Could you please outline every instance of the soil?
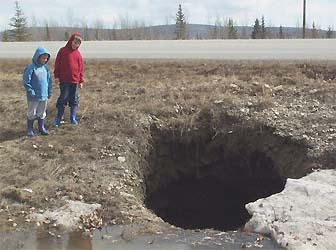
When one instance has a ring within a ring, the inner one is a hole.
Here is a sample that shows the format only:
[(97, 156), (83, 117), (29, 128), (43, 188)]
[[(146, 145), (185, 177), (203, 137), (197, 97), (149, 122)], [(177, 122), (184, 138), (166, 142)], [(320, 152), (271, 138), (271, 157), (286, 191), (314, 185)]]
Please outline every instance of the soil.
[[(26, 99), (21, 80), (23, 69), (30, 60), (0, 60), (0, 109), (2, 116), (0, 123), (0, 231), (9, 231), (37, 226), (28, 219), (30, 214), (61, 207), (67, 199), (103, 205), (96, 217), (102, 218), (103, 225), (144, 223), (149, 232), (168, 225), (146, 206), (148, 196), (154, 194), (164, 184), (178, 176), (177, 168), (181, 167), (183, 174), (208, 176), (203, 169), (196, 173), (196, 164), (190, 164), (194, 169), (189, 171), (186, 163), (192, 163), (197, 157), (191, 157), (191, 150), (180, 147), (181, 151), (179, 167), (158, 169), (157, 163), (168, 164), (163, 152), (166, 145), (200, 146), (202, 152), (210, 152), (202, 158), (201, 167), (214, 165), (216, 159), (223, 163), (240, 161), (242, 155), (252, 159), (271, 160), (278, 179), (283, 180), (288, 177), (299, 178), (315, 169), (335, 168), (336, 108), (335, 100), (336, 88), (336, 62), (265, 62), (242, 61), (231, 62), (221, 61), (167, 61), (125, 60), (121, 61), (89, 60), (85, 61), (85, 86), (79, 91), (80, 103), (78, 110), (79, 126), (69, 124), (69, 112), (67, 108), (62, 125), (57, 130), (51, 127), (56, 114), (55, 105), (59, 91), (57, 84), (53, 85), (53, 95), (48, 104), (46, 126), (50, 132), (49, 136), (26, 137)], [(232, 153), (234, 157), (219, 158), (220, 153), (211, 155), (219, 148), (210, 143), (220, 144), (227, 143), (230, 134), (235, 135), (224, 148)], [(103, 226), (91, 222), (84, 225), (88, 228)], [(266, 157), (256, 157), (256, 152), (262, 153)], [(244, 187), (248, 184), (242, 180), (239, 185)], [(242, 162), (234, 166), (245, 167)], [(231, 173), (231, 169), (220, 175)], [(53, 71), (53, 61), (49, 68)], [(51, 223), (45, 222), (46, 228)], [(211, 168), (214, 173), (217, 168)]]

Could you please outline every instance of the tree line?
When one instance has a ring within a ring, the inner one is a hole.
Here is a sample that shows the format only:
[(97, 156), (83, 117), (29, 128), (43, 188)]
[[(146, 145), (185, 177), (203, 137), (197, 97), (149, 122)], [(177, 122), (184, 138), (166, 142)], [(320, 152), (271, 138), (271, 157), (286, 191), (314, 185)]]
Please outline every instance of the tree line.
[[(186, 17), (181, 4), (179, 4), (175, 18), (175, 25), (147, 26), (143, 23), (135, 22), (131, 24), (127, 19), (122, 21), (119, 28), (115, 27), (112, 29), (104, 29), (103, 22), (97, 21), (94, 25), (94, 27), (90, 27), (86, 24), (74, 28), (82, 33), (84, 40), (143, 40), (166, 39), (175, 39), (179, 40), (192, 39), (273, 39), (300, 38), (302, 35), (301, 27), (297, 26), (294, 30), (292, 27), (290, 32), (288, 28), (281, 26), (277, 28), (271, 27), (266, 27), (264, 15), (260, 19), (256, 18), (252, 26), (237, 26), (232, 18), (226, 19), (218, 17), (213, 25), (208, 25), (207, 30), (203, 32), (192, 31)], [(67, 40), (71, 31), (69, 28), (51, 27), (47, 22), (44, 27), (38, 29), (30, 26), (29, 28), (27, 18), (17, 0), (14, 3), (14, 15), (10, 20), (9, 25), (12, 29), (6, 30), (2, 33), (2, 42), (10, 41), (53, 40)], [(326, 32), (317, 28), (314, 21), (312, 27), (307, 30), (306, 38), (335, 38), (335, 33), (331, 25)]]

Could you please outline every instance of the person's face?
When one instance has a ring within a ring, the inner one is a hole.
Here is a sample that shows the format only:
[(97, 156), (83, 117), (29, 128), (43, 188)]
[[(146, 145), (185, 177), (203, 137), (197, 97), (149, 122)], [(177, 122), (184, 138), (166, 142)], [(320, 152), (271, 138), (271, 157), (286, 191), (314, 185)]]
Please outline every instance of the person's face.
[(73, 50), (74, 50), (79, 48), (81, 44), (81, 40), (77, 39), (75, 39), (73, 40), (71, 45)]
[(47, 54), (43, 54), (39, 56), (38, 61), (39, 64), (42, 65), (46, 64), (48, 60), (49, 55)]

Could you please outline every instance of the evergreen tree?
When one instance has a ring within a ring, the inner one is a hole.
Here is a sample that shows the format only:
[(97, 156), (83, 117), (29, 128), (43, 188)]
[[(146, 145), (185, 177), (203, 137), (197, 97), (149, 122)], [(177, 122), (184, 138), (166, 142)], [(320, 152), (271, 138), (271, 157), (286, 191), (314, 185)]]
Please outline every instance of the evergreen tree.
[(315, 22), (313, 22), (312, 27), (312, 38), (314, 38), (314, 39), (318, 37), (316, 36), (318, 36), (316, 27)]
[(176, 32), (175, 30), (176, 35), (176, 39), (180, 40), (183, 39), (187, 39), (187, 27), (186, 23), (185, 16), (182, 10), (181, 4), (179, 4), (178, 13), (177, 11), (176, 18)]
[(264, 16), (262, 16), (261, 31), (260, 38), (262, 39), (266, 39), (266, 32), (265, 21)]
[(237, 39), (237, 31), (234, 26), (234, 23), (232, 19), (229, 19), (228, 24), (228, 39)]
[(260, 39), (261, 37), (261, 28), (260, 23), (258, 17), (255, 21), (255, 23), (253, 27), (252, 36), (251, 34), (252, 39)]
[(46, 23), (46, 28), (45, 26), (46, 30), (46, 39), (47, 41), (51, 41), (52, 40), (51, 37), (49, 25), (50, 24)]
[(13, 35), (15, 41), (25, 41), (29, 40), (31, 36), (29, 32), (28, 33), (27, 19), (25, 16), (23, 11), (19, 5), (19, 1), (15, 1), (15, 15), (9, 20), (12, 21), (8, 24), (14, 29), (11, 32)]
[(282, 25), (280, 25), (279, 30), (279, 37), (280, 39), (284, 39), (284, 36), (283, 29)]
[(326, 33), (326, 38), (329, 39), (333, 38), (333, 34), (334, 32), (331, 26), (330, 27), (329, 25), (328, 30)]

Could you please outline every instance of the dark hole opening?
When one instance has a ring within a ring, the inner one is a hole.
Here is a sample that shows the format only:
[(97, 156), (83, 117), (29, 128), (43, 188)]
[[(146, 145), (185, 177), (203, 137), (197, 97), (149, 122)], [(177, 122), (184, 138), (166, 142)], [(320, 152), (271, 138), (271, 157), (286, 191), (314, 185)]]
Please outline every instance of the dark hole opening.
[(238, 125), (237, 127), (231, 126), (227, 132), (216, 133), (208, 130), (191, 132), (183, 135), (174, 130), (152, 130), (152, 146), (146, 158), (148, 169), (144, 174), (146, 187), (145, 205), (165, 221), (173, 225), (186, 229), (202, 229), (211, 228), (223, 231), (242, 229), (251, 217), (245, 208), (247, 204), (283, 191), (287, 177), (293, 178), (305, 175), (309, 161), (307, 157), (307, 146), (299, 142), (273, 134), (272, 128), (244, 128)]
[(273, 165), (271, 160), (261, 153), (257, 152), (250, 156), (246, 165), (240, 165), (241, 161), (238, 155), (229, 159), (223, 159), (215, 165), (209, 167), (208, 171), (200, 175), (192, 175), (178, 174), (177, 178), (160, 187), (147, 198), (146, 205), (165, 221), (173, 225), (186, 229), (202, 229), (211, 228), (224, 231), (231, 230), (235, 230), (241, 228), (251, 217), (245, 209), (245, 204), (268, 196), (283, 190), (285, 183), (274, 170)]

